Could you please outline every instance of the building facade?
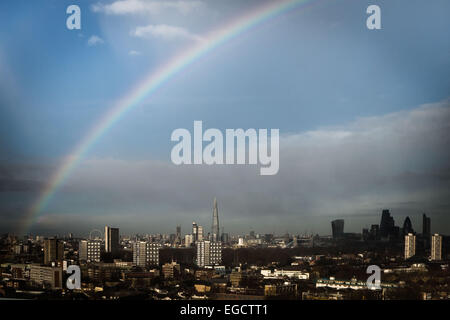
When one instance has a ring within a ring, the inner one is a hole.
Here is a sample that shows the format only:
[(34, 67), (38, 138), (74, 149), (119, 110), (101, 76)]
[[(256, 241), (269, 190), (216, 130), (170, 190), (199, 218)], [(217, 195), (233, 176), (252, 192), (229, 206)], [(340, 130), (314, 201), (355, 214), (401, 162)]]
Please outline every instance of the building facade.
[(101, 260), (101, 241), (99, 240), (81, 240), (79, 246), (79, 259), (80, 261), (91, 262), (100, 262)]
[(219, 242), (214, 242), (206, 240), (197, 242), (197, 257), (196, 261), (198, 266), (201, 267), (219, 265), (222, 260), (222, 244)]
[(138, 241), (133, 244), (133, 261), (134, 265), (145, 268), (145, 267), (153, 265), (159, 265), (159, 251), (161, 247), (160, 243), (156, 243), (145, 241)]
[(48, 287), (52, 289), (62, 289), (63, 284), (62, 283), (62, 267), (54, 267), (35, 265), (31, 265), (30, 272), (30, 278), (31, 282), (37, 285)]

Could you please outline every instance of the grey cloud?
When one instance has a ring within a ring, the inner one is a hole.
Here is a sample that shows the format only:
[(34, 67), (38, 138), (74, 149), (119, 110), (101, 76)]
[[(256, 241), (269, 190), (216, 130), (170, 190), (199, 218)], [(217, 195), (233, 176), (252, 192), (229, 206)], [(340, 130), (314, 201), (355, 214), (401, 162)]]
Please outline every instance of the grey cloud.
[(187, 227), (194, 220), (204, 225), (208, 231), (211, 223), (212, 199), (217, 195), (219, 202), (219, 215), (222, 225), (230, 232), (248, 232), (251, 228), (261, 232), (302, 232), (307, 230), (324, 234), (329, 233), (329, 221), (334, 218), (345, 217), (347, 231), (360, 231), (362, 227), (378, 222), (382, 208), (390, 208), (398, 225), (407, 214), (412, 217), (413, 225), (418, 228), (420, 214), (427, 211), (436, 223), (433, 231), (447, 233), (450, 226), (450, 188), (449, 145), (450, 101), (443, 102), (382, 116), (362, 118), (343, 126), (322, 128), (313, 131), (295, 134), (283, 134), (280, 141), (280, 170), (277, 176), (260, 176), (258, 166), (176, 166), (170, 163), (148, 160), (137, 161), (117, 159), (91, 159), (84, 161), (63, 186), (43, 214), (38, 224), (41, 228), (54, 228), (67, 216), (72, 222), (69, 226), (79, 225), (97, 227), (112, 221), (128, 232), (170, 232), (178, 222)]
[[(324, 128), (304, 133), (283, 135), (280, 142), (280, 173), (275, 176), (259, 176), (257, 166), (175, 166), (169, 163), (150, 161), (131, 161), (116, 159), (93, 159), (86, 161), (68, 181), (67, 186), (75, 194), (91, 193), (93, 203), (97, 197), (108, 200), (97, 205), (107, 207), (112, 213), (131, 205), (134, 211), (161, 221), (169, 216), (178, 217), (188, 222), (202, 216), (208, 227), (212, 198), (217, 195), (225, 225), (242, 230), (259, 227), (275, 219), (282, 229), (287, 228), (296, 231), (290, 221), (297, 221), (299, 227), (304, 219), (316, 220), (342, 216), (373, 215), (372, 222), (377, 223), (380, 210), (385, 207), (396, 208), (399, 215), (418, 214), (422, 211), (446, 216), (449, 205), (449, 140), (450, 106), (448, 100), (434, 105), (425, 105), (415, 109), (381, 116), (358, 119), (348, 125), (330, 128)], [(314, 225), (314, 230), (323, 231), (329, 227)], [(122, 212), (125, 220), (128, 212)]]

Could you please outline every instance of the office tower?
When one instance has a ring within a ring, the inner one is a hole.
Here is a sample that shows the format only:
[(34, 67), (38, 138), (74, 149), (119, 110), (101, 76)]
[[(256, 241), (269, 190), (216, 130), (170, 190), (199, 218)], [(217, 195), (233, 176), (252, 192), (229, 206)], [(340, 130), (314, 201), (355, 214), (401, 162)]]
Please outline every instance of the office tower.
[(411, 221), (409, 217), (406, 217), (403, 226), (403, 235), (406, 235), (410, 233), (414, 233), (414, 230), (413, 230)]
[(199, 241), (198, 240), (198, 226), (194, 221), (192, 224), (192, 230), (193, 242)]
[(64, 246), (63, 242), (55, 238), (51, 238), (53, 239), (45, 239), (44, 242), (44, 264), (49, 264), (52, 262), (62, 262), (64, 258)]
[(342, 238), (344, 234), (344, 220), (342, 219), (336, 219), (338, 220), (334, 220), (331, 222), (332, 226), (332, 231), (333, 239), (335, 239)]
[(161, 247), (160, 243), (156, 243), (145, 241), (136, 241), (133, 245), (133, 263), (137, 266), (144, 268), (151, 265), (159, 265), (159, 251)]
[(218, 212), (218, 207), (217, 200), (218, 199), (214, 198), (213, 207), (213, 217), (211, 233), (212, 235), (212, 241), (217, 242), (221, 241), (220, 240), (220, 234)]
[(380, 224), (380, 236), (383, 238), (393, 235), (395, 223), (393, 217), (391, 217), (389, 210), (386, 209), (382, 211), (382, 216)]
[(222, 259), (222, 246), (220, 242), (213, 242), (206, 240), (197, 242), (197, 258), (196, 262), (199, 267), (211, 266), (220, 264)]
[(410, 233), (406, 235), (405, 236), (405, 252), (404, 250), (405, 255), (405, 259), (408, 259), (414, 256), (415, 254), (416, 248), (416, 237), (414, 234)]
[(186, 236), (185, 234), (185, 247), (190, 247), (192, 245), (193, 241), (193, 236), (191, 234), (187, 234)]
[(181, 227), (179, 224), (176, 228), (176, 244), (181, 244)]
[(100, 262), (101, 258), (101, 241), (99, 240), (82, 240), (80, 241), (79, 250), (79, 261), (94, 262)]
[(116, 253), (118, 252), (119, 246), (119, 228), (112, 228), (108, 226), (105, 226), (105, 252)]
[(423, 228), (422, 233), (424, 237), (429, 237), (431, 234), (431, 218), (426, 216), (425, 212), (423, 215)]
[(379, 239), (379, 225), (377, 224), (373, 224), (375, 225), (371, 225), (370, 234), (371, 238), (375, 240)]
[(369, 229), (367, 228), (363, 228), (362, 231), (362, 236), (363, 240), (368, 240), (370, 236), (369, 231)]
[(431, 260), (436, 261), (442, 260), (442, 236), (441, 236), (438, 234), (434, 234), (431, 239)]
[(222, 233), (221, 238), (222, 243), (227, 244), (228, 244), (229, 240), (229, 234), (227, 233)]
[(202, 226), (198, 226), (197, 242), (198, 241), (203, 241), (204, 237), (203, 228)]
[(169, 241), (171, 245), (174, 245), (176, 242), (176, 234), (170, 234), (169, 237)]

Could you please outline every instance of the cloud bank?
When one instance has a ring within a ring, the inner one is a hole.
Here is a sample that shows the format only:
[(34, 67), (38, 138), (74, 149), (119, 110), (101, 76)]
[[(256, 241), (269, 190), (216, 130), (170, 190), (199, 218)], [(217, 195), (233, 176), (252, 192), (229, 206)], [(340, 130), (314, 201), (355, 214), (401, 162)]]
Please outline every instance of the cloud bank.
[[(433, 232), (448, 232), (450, 225), (450, 167), (448, 161), (450, 154), (450, 101), (439, 103), (421, 106), (415, 109), (379, 116), (360, 118), (347, 125), (323, 128), (303, 133), (284, 133), (280, 139), (280, 170), (277, 176), (259, 176), (258, 167), (249, 165), (221, 166), (194, 165), (176, 166), (168, 162), (148, 160), (89, 159), (72, 175), (44, 213), (36, 227), (52, 227), (66, 216), (76, 225), (104, 224), (111, 221), (131, 232), (168, 232), (178, 223), (188, 226), (194, 220), (202, 224), (208, 229), (211, 222), (212, 198), (217, 195), (219, 202), (219, 215), (222, 225), (230, 232), (247, 232), (252, 229), (261, 232), (302, 232), (306, 230), (323, 234), (329, 233), (329, 221), (335, 218), (345, 218), (347, 231), (360, 231), (362, 227), (378, 222), (382, 208), (390, 208), (399, 226), (406, 215), (411, 216), (415, 228), (420, 229), (419, 221), (421, 212), (426, 212), (434, 219)], [(9, 176), (6, 184), (18, 189)], [(4, 183), (1, 192), (6, 192)]]
[(199, 36), (194, 34), (183, 28), (169, 25), (162, 24), (160, 25), (150, 25), (137, 27), (134, 31), (131, 32), (131, 35), (140, 38), (154, 38), (166, 40), (191, 40), (200, 41), (203, 39)]
[(134, 0), (120, 0), (107, 4), (97, 3), (92, 6), (92, 10), (95, 12), (100, 12), (111, 15), (147, 14), (154, 15), (160, 14), (166, 11), (174, 11), (186, 15), (200, 8), (204, 4), (200, 1), (172, 1)]

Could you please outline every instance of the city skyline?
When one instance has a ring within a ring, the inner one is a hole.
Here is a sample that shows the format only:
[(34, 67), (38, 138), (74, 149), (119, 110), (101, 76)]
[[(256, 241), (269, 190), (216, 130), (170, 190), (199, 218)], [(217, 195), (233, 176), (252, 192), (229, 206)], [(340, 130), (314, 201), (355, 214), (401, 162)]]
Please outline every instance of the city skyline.
[[(449, 1), (437, 0), (435, 7), (419, 2), (382, 2), (383, 21), (381, 30), (369, 30), (366, 25), (368, 1), (345, 0), (340, 2), (248, 0), (244, 7), (241, 1), (189, 1), (187, 6), (174, 5), (155, 8), (139, 0), (119, 0), (79, 1), (83, 19), (81, 30), (68, 30), (65, 23), (69, 0), (34, 2), (19, 0), (0, 3), (0, 28), (11, 31), (0, 34), (0, 208), (1, 232), (32, 233), (79, 232), (108, 224), (119, 225), (128, 232), (171, 232), (173, 224), (181, 224), (186, 231), (188, 221), (196, 221), (208, 231), (210, 224), (211, 198), (218, 196), (225, 229), (238, 234), (252, 229), (281, 234), (287, 232), (330, 234), (329, 220), (345, 218), (347, 230), (355, 232), (378, 221), (378, 211), (387, 208), (402, 221), (409, 216), (414, 227), (418, 225), (423, 211), (434, 218), (434, 231), (444, 233), (450, 229), (450, 197), (448, 124), (450, 120), (448, 57), (450, 42), (446, 32), (450, 27), (446, 13), (450, 7)], [(191, 128), (193, 121), (202, 121), (205, 127), (220, 129), (276, 128), (280, 130), (280, 163), (278, 175), (261, 177), (255, 165), (177, 166), (170, 161), (171, 133), (178, 128)], [(157, 74), (179, 56), (186, 58), (191, 47), (203, 50), (192, 65), (181, 59), (182, 70), (148, 96), (137, 99), (134, 93), (149, 75)], [(124, 101), (138, 101), (129, 112), (121, 112), (114, 123), (108, 117), (116, 105), (128, 107)], [(17, 20), (33, 25), (33, 35), (18, 25)], [(208, 36), (216, 31), (230, 37), (217, 44), (219, 37)], [(201, 43), (206, 40), (216, 45), (205, 51)], [(274, 15), (286, 3), (298, 4)]]
[[(359, 226), (359, 229), (348, 229), (346, 221), (349, 221), (343, 218), (327, 221), (331, 223), (330, 232), (326, 233), (321, 233), (305, 230), (303, 232), (299, 231), (271, 232), (266, 232), (249, 228), (244, 232), (237, 233), (232, 231), (223, 232), (224, 228), (220, 230), (218, 236), (214, 238), (214, 221), (218, 218), (217, 211), (217, 200), (214, 196), (212, 215), (213, 224), (210, 232), (206, 231), (201, 223), (192, 222), (191, 228), (183, 228), (181, 224), (177, 224), (175, 228), (166, 232), (159, 230), (155, 232), (120, 232), (120, 238), (125, 237), (132, 238), (138, 236), (148, 236), (163, 235), (173, 237), (173, 242), (181, 244), (185, 242), (187, 236), (192, 236), (192, 243), (205, 240), (212, 241), (224, 241), (220, 239), (225, 232), (230, 237), (243, 237), (253, 233), (262, 236), (269, 234), (276, 236), (283, 236), (287, 234), (294, 236), (301, 236), (310, 237), (315, 235), (324, 236), (329, 236), (335, 239), (341, 239), (345, 237), (345, 234), (359, 234), (363, 240), (365, 229), (370, 233), (374, 232), (373, 227), (377, 227), (376, 233), (380, 237), (385, 238), (394, 237), (399, 238), (410, 233), (415, 234), (420, 234), (426, 237), (430, 237), (434, 234), (448, 235), (448, 232), (440, 232), (434, 231), (431, 217), (423, 213), (414, 221), (421, 221), (421, 223), (412, 224), (410, 216), (406, 216), (401, 219), (392, 215), (389, 209), (382, 209), (378, 221), (368, 225)], [(84, 231), (74, 236), (89, 239), (105, 239), (106, 252), (111, 251), (109, 242), (111, 237), (111, 229), (115, 234), (114, 238), (117, 242), (119, 238), (119, 229), (123, 230), (121, 226), (111, 227), (106, 225), (101, 237), (91, 238), (93, 232), (102, 232), (98, 229), (91, 226), (91, 229)], [(74, 232), (61, 232), (35, 234), (19, 235), (20, 236), (63, 236), (68, 233), (72, 238)], [(183, 230), (192, 230), (185, 233), (180, 231)]]

